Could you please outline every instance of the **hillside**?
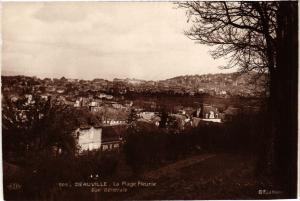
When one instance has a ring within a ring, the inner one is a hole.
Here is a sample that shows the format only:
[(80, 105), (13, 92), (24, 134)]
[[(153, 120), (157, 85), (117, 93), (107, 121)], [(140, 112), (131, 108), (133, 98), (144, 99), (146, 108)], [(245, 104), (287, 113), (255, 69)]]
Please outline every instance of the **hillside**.
[(258, 77), (255, 73), (242, 74), (236, 73), (231, 73), (229, 74), (216, 74), (194, 75), (190, 75), (180, 76), (158, 82), (162, 83), (160, 84), (176, 87), (181, 87), (193, 89), (199, 92), (208, 92), (213, 91), (217, 94), (233, 94), (231, 95), (245, 94), (254, 95), (258, 93), (264, 93), (265, 89), (266, 79), (266, 75), (262, 75)]
[(194, 75), (187, 75), (175, 77), (169, 79), (156, 81), (149, 81), (137, 79), (120, 79), (116, 78), (112, 81), (99, 78), (90, 81), (88, 80), (68, 79), (63, 77), (60, 79), (55, 78), (51, 79), (47, 78), (43, 79), (44, 80), (35, 77), (17, 76), (2, 76), (2, 81), (3, 87), (10, 87), (15, 84), (19, 83), (28, 83), (25, 85), (42, 85), (47, 88), (51, 87), (65, 89), (69, 91), (79, 90), (84, 91), (92, 90), (93, 91), (104, 91), (108, 93), (121, 94), (125, 94), (130, 92), (145, 93), (159, 93), (178, 94), (183, 95), (187, 94), (191, 95), (200, 94), (207, 94), (227, 97), (228, 96), (237, 96), (252, 97), (265, 96), (266, 92), (265, 88), (267, 75), (260, 75), (258, 79), (257, 74), (253, 73), (244, 74), (234, 73), (228, 74), (216, 74)]
[(259, 76), (255, 73), (247, 73), (242, 74), (238, 73), (230, 73), (228, 74), (216, 74), (194, 75), (189, 75), (179, 76), (164, 80), (154, 81), (149, 81), (133, 79), (114, 79), (113, 83), (122, 83), (126, 86), (128, 86), (140, 91), (147, 91), (154, 88), (160, 91), (171, 91), (178, 94), (187, 93), (191, 94), (198, 93), (205, 93), (213, 95), (230, 95), (253, 96), (260, 96), (266, 94), (265, 89), (266, 79), (266, 75)]

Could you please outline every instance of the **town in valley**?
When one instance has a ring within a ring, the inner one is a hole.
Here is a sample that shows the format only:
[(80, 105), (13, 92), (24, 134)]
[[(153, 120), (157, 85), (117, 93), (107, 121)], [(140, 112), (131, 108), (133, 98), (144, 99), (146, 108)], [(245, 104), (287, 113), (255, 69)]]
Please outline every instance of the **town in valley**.
[(4, 2), (1, 6), (1, 37), (2, 41), (1, 66), (1, 113), (3, 188), (4, 200), (20, 201), (25, 200), (66, 201), (101, 200), (223, 200), (288, 199), (297, 197), (298, 137), (298, 1), (250, 1), (218, 2), (208, 1), (164, 2), (157, 1), (141, 2), (85, 2)]
[[(64, 77), (57, 79), (17, 76), (2, 76), (2, 101), (3, 107), (15, 112), (13, 118), (21, 122), (29, 121), (27, 114), (31, 108), (36, 109), (41, 102), (66, 106), (72, 110), (78, 121), (77, 128), (73, 131), (82, 152), (100, 149), (104, 151), (119, 148), (122, 143), (126, 128), (132, 124), (142, 124), (150, 128), (159, 128), (172, 129), (176, 132), (197, 127), (199, 123), (222, 123), (233, 120), (243, 113), (248, 115), (255, 114), (259, 112), (266, 93), (264, 88), (256, 89), (250, 87), (251, 75), (233, 74), (182, 76), (157, 82), (132, 79), (115, 79), (111, 81), (100, 79), (89, 80), (69, 79)], [(45, 114), (41, 110), (37, 118), (42, 119)], [(4, 120), (11, 121), (9, 116), (3, 115)], [(248, 104), (241, 104), (244, 100)], [(263, 82), (262, 77), (258, 81)]]

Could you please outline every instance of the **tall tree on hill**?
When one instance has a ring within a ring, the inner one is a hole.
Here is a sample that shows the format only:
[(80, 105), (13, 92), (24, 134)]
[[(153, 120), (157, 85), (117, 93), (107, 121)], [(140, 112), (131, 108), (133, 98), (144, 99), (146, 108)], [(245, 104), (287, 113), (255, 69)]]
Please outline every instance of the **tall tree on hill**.
[(138, 119), (136, 111), (133, 107), (130, 111), (127, 121), (127, 122), (131, 128), (132, 127), (135, 126), (137, 119)]
[(168, 121), (169, 116), (168, 113), (165, 108), (163, 108), (160, 113), (159, 115), (160, 119), (159, 126), (161, 128), (166, 128)]
[(297, 103), (298, 47), (298, 2), (280, 2), (179, 2), (178, 7), (187, 9), (188, 20), (194, 24), (186, 34), (189, 38), (198, 42), (198, 43), (216, 47), (211, 53), (214, 58), (226, 57), (231, 58), (228, 63), (224, 68), (238, 67), (241, 72), (255, 71), (259, 74), (266, 73), (269, 78), (268, 87), (270, 94), (268, 98), (266, 136), (268, 140), (267, 144), (271, 145), (267, 151), (271, 157), (268, 162), (271, 162), (273, 172), (282, 176), (282, 182), (287, 184), (286, 188), (290, 190), (289, 194), (295, 196), (296, 191), (297, 159)]

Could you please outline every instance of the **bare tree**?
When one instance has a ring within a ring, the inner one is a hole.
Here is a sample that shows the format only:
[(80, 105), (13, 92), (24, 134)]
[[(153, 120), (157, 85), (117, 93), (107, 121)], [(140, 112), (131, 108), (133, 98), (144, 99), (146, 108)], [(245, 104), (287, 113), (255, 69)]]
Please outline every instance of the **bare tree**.
[[(189, 20), (193, 25), (185, 34), (191, 39), (199, 43), (216, 47), (211, 53), (214, 58), (229, 57), (228, 65), (223, 68), (237, 67), (242, 72), (256, 71), (259, 74), (263, 73), (268, 75), (268, 85), (270, 93), (268, 101), (265, 138), (269, 140), (267, 144), (272, 145), (268, 149), (275, 167), (279, 167), (280, 171), (276, 172), (287, 179), (282, 181), (290, 184), (294, 182), (296, 177), (296, 169), (288, 167), (288, 161), (292, 162), (296, 168), (297, 155), (297, 110), (297, 87), (298, 64), (298, 15), (297, 2), (256, 2), (181, 2), (176, 4), (181, 8), (185, 8)], [(286, 187), (291, 189), (292, 194), (296, 194), (295, 185)]]
[[(230, 58), (228, 65), (223, 68), (228, 68), (237, 67), (244, 72), (250, 71), (267, 72), (274, 68), (275, 65), (274, 60), (276, 54), (274, 54), (274, 43), (276, 35), (276, 13), (278, 9), (279, 2), (194, 2), (184, 2), (177, 4), (181, 7), (187, 9), (188, 20), (194, 23), (190, 30), (185, 33), (190, 39), (195, 40), (199, 43), (217, 47), (211, 52), (214, 58), (226, 57)], [(272, 54), (268, 54), (268, 52), (272, 52)]]

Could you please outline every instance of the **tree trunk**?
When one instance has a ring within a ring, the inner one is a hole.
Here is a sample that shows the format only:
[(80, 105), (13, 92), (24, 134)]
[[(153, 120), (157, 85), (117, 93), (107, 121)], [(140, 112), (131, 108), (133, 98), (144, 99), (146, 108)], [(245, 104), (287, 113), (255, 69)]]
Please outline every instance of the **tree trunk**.
[(289, 198), (296, 198), (297, 194), (297, 131), (298, 91), (297, 87), (298, 83), (298, 8), (297, 2), (280, 2), (277, 19), (278, 24), (277, 37), (277, 44), (276, 67), (274, 75), (271, 78), (272, 82), (271, 91), (272, 127), (272, 134), (274, 134), (274, 152), (275, 172), (279, 177), (280, 183), (285, 185), (283, 190), (286, 192)]

